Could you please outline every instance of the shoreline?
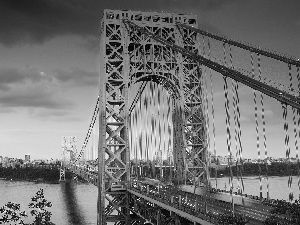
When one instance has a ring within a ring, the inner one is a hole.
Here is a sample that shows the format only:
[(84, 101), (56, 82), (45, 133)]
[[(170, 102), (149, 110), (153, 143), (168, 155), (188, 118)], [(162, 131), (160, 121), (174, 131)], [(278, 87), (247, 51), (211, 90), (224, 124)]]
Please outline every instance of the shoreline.
[(0, 177), (0, 180), (11, 181), (24, 181), (29, 182), (42, 183), (55, 184), (59, 184), (59, 180), (55, 181), (45, 181), (43, 178), (42, 180), (36, 179), (16, 179), (10, 178)]
[[(289, 175), (275, 175), (269, 176), (261, 175), (262, 180), (263, 179), (266, 179), (268, 176), (268, 178), (285, 177), (289, 177)], [(259, 175), (246, 175), (242, 177), (244, 178), (242, 179), (259, 179)], [(230, 176), (218, 176), (217, 179), (222, 178), (230, 178)], [(211, 180), (215, 179), (215, 177), (210, 177), (210, 181)], [(298, 175), (292, 175), (292, 177), (298, 177)], [(233, 179), (235, 179), (238, 177), (234, 176), (233, 175)], [(239, 178), (240, 180), (240, 177)]]

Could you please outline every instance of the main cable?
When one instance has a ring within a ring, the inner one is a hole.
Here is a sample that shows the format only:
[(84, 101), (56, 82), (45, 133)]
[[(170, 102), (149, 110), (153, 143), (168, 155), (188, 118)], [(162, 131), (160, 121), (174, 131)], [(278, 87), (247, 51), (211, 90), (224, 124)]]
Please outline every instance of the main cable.
[(84, 142), (80, 152), (76, 159), (73, 162), (74, 164), (80, 159), (85, 150), (87, 145), (93, 129), (95, 122), (97, 118), (97, 116), (99, 112), (99, 103), (100, 99), (99, 96), (98, 96), (95, 108), (93, 114), (92, 119), (89, 126)]

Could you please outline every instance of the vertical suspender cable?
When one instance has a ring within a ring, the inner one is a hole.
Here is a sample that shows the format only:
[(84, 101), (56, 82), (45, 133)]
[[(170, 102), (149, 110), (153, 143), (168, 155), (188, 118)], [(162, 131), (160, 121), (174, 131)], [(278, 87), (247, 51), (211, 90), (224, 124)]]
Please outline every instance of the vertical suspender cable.
[(230, 192), (232, 207), (232, 214), (234, 214), (234, 208), (232, 192), (233, 190), (233, 176), (231, 164), (232, 155), (231, 148), (231, 139), (230, 124), (230, 120), (229, 105), (228, 88), (227, 77), (224, 76), (223, 79), (224, 79), (224, 83), (225, 101), (226, 121), (227, 140), (228, 158), (228, 162), (230, 173), (229, 183), (230, 187)]
[[(236, 158), (237, 156), (236, 163), (237, 176), (238, 184), (238, 191), (243, 193), (244, 191), (244, 186), (242, 174), (243, 166), (242, 153), (241, 134), (240, 118), (239, 99), (239, 95), (238, 90), (239, 88), (237, 80), (233, 80), (232, 88), (234, 105), (234, 112), (235, 130), (235, 134), (236, 154)], [(229, 46), (230, 48), (230, 66), (233, 67), (231, 46)], [(242, 201), (244, 207), (244, 198), (242, 195)], [(240, 181), (241, 183), (241, 188), (240, 185)]]
[[(210, 75), (210, 84), (211, 94), (210, 92), (211, 98), (211, 103), (212, 117), (213, 135), (213, 144), (214, 152), (215, 168), (215, 188), (218, 189), (217, 180), (217, 173), (218, 165), (217, 161), (216, 144), (215, 126), (215, 119), (214, 102), (213, 90), (212, 77), (212, 71), (213, 70), (209, 69)], [(208, 38), (208, 52), (209, 50), (208, 56), (210, 59), (211, 53), (210, 41)]]
[[(233, 79), (232, 82), (232, 86), (233, 104), (234, 122), (235, 141), (236, 154), (236, 158), (238, 159), (239, 157), (239, 153), (238, 136), (238, 129), (237, 122), (238, 124), (237, 109), (237, 94), (238, 96), (237, 87), (237, 81)], [(240, 185), (239, 170), (238, 161), (237, 159), (236, 162), (236, 173), (238, 186), (238, 190), (240, 190)], [(229, 45), (229, 65), (232, 69), (233, 65), (232, 52), (231, 45)]]
[[(259, 130), (258, 123), (258, 112), (257, 95), (256, 90), (253, 90), (254, 95), (255, 113), (256, 132), (256, 134), (257, 140), (256, 138), (257, 143), (256, 147), (257, 147), (258, 158), (259, 176), (260, 194), (260, 200), (262, 197), (262, 181), (261, 172), (261, 168), (260, 163), (261, 165), (260, 148)], [(251, 58), (252, 70), (253, 74), (252, 74), (254, 77), (254, 66), (253, 57), (252, 57)], [(260, 69), (260, 58), (258, 54), (258, 66)], [(252, 53), (251, 55), (252, 56)]]
[[(298, 184), (299, 198), (298, 198), (300, 201), (300, 175), (299, 160), (298, 149), (299, 151), (297, 139), (300, 139), (300, 111), (298, 108), (297, 113), (298, 120), (297, 123), (297, 130), (298, 138), (296, 137), (296, 133), (295, 136), (296, 141), (295, 142), (297, 143), (296, 146), (296, 155), (297, 165), (298, 163), (297, 167), (298, 173), (297, 171), (298, 177)], [(300, 90), (300, 79), (299, 66), (297, 66), (297, 76), (298, 86), (298, 90)]]
[[(192, 90), (190, 94), (191, 95), (190, 98), (190, 106), (191, 104), (190, 109), (191, 107), (190, 111), (192, 112), (190, 112), (192, 116), (190, 119), (191, 121), (191, 125), (192, 123), (193, 124), (194, 120), (193, 111), (193, 95)], [(193, 171), (193, 175), (194, 189), (194, 194), (195, 192), (196, 187), (197, 183), (196, 180), (197, 172), (195, 171)], [(193, 127), (195, 126), (192, 125), (191, 130), (191, 140), (192, 138), (191, 142), (194, 143), (194, 137), (193, 133), (195, 128)], [(191, 90), (193, 88), (193, 79), (192, 81), (191, 76), (189, 73), (189, 78)], [(191, 156), (189, 156), (194, 158), (195, 156), (193, 151), (195, 151), (196, 150), (192, 149), (191, 154)], [(190, 74), (191, 72), (190, 63), (189, 65), (188, 63), (188, 68)]]
[[(209, 113), (208, 109), (209, 105), (208, 100), (208, 93), (207, 86), (208, 88), (207, 81), (207, 76), (208, 76), (205, 68), (205, 96), (206, 102), (205, 100), (206, 104), (206, 129), (207, 137), (206, 135), (207, 141), (207, 156), (208, 160), (207, 163), (211, 161), (210, 156), (208, 152), (210, 151), (210, 135), (209, 118)], [(211, 184), (210, 179), (209, 179), (208, 180), (209, 187), (211, 187)], [(210, 177), (210, 174), (208, 174), (208, 178), (211, 178)], [(210, 166), (210, 163), (209, 164)]]
[[(287, 158), (289, 159), (289, 166), (288, 164), (289, 170), (289, 174), (288, 185), (290, 193), (289, 194), (289, 200), (292, 201), (293, 199), (293, 194), (291, 188), (292, 182), (292, 178), (291, 163), (289, 157), (290, 159), (290, 147), (288, 147), (289, 150)], [(288, 68), (289, 72), (288, 72), (290, 84), (290, 86), (289, 86), (292, 90), (292, 76), (291, 71), (292, 67), (291, 69), (291, 64), (288, 64)], [(293, 116), (294, 126), (296, 122), (295, 113), (296, 115), (294, 108), (293, 109)], [(294, 130), (295, 132), (295, 129)]]
[[(203, 106), (205, 114), (205, 118), (206, 138), (206, 147), (207, 151), (206, 156), (206, 163), (210, 165), (210, 158), (209, 154), (210, 148), (210, 135), (209, 122), (208, 109), (209, 105), (208, 102), (207, 77), (207, 68), (203, 66), (204, 75), (203, 77), (203, 73), (201, 77), (204, 79), (202, 79), (203, 83), (202, 87), (203, 99), (205, 99)], [(210, 176), (210, 172), (208, 169), (207, 174), (208, 183), (209, 187), (211, 187)], [(203, 39), (203, 54), (206, 55), (206, 47), (204, 38), (202, 35)], [(204, 90), (203, 90), (205, 87), (205, 93)], [(205, 75), (205, 79), (204, 77)]]
[(172, 138), (171, 136), (172, 132), (171, 134), (171, 129), (169, 124), (170, 124), (169, 120), (171, 111), (171, 107), (170, 103), (171, 99), (171, 96), (168, 96), (167, 100), (168, 112), (167, 110), (168, 126), (168, 147), (169, 163), (170, 168), (169, 173), (169, 182), (172, 182), (172, 166), (173, 150), (171, 148), (171, 138)]
[[(286, 157), (289, 162), (290, 160), (290, 156), (289, 139), (288, 129), (287, 114), (287, 105), (283, 103), (282, 105), (283, 113), (284, 128), (285, 136), (285, 143)], [(289, 173), (288, 183), (289, 195), (289, 201), (291, 197), (291, 177)]]
[[(140, 177), (139, 169), (138, 164), (138, 157), (137, 148), (136, 133), (137, 128), (135, 126), (134, 128), (135, 132), (134, 132), (135, 134), (133, 139), (132, 139), (134, 143), (135, 162), (135, 168), (137, 179)], [(134, 64), (134, 68), (135, 78), (137, 75), (137, 68), (136, 70), (137, 64), (136, 56), (138, 53), (136, 48), (136, 44), (134, 42), (134, 54), (135, 54), (134, 58), (135, 62)], [(138, 124), (137, 119), (137, 113), (135, 108), (134, 113), (134, 120), (136, 126)]]
[[(237, 82), (236, 85), (236, 101), (237, 119), (238, 137), (238, 151), (240, 166), (239, 170), (241, 181), (241, 192), (244, 193), (244, 189), (243, 174), (243, 164), (242, 151), (241, 134), (241, 129), (240, 120), (241, 114), (240, 116), (239, 101), (238, 89), (239, 87)], [(244, 207), (244, 196), (242, 196), (242, 201)]]
[[(225, 76), (223, 76), (224, 82), (224, 86), (225, 102), (226, 120), (227, 141), (228, 157), (228, 163), (230, 172), (230, 176), (229, 180), (231, 201), (232, 211), (233, 216), (234, 214), (234, 205), (232, 193), (233, 189), (233, 176), (231, 164), (232, 158), (231, 145), (231, 141), (230, 122), (229, 101), (228, 92), (228, 88), (227, 77)], [(224, 64), (226, 64), (226, 58), (225, 43), (223, 43), (224, 59)]]
[[(204, 107), (203, 113), (204, 112), (206, 112), (206, 116), (205, 117), (206, 121), (205, 125), (206, 123), (205, 129), (206, 127), (206, 151), (207, 149), (205, 156), (206, 154), (206, 163), (210, 163), (209, 153), (208, 153), (210, 149), (210, 142), (209, 123), (208, 108), (207, 89), (207, 76), (206, 69), (203, 67), (205, 70), (205, 82), (203, 77), (203, 82), (202, 84), (205, 84), (206, 91), (205, 92), (203, 91), (204, 85), (202, 87), (202, 96), (205, 98), (201, 98), (206, 100), (203, 105)], [(209, 187), (211, 187), (209, 167), (206, 171), (207, 172), (206, 177)], [(205, 52), (206, 47), (205, 42), (205, 38), (202, 34), (203, 48), (203, 55), (206, 55), (206, 50)], [(207, 53), (210, 54), (210, 52)], [(207, 167), (209, 166), (207, 165), (206, 165)], [(200, 76), (202, 77), (204, 76)]]
[[(267, 154), (266, 134), (266, 124), (265, 119), (264, 100), (263, 95), (264, 94), (260, 93), (260, 99), (262, 114), (262, 122), (263, 126), (262, 128), (263, 136), (263, 140), (264, 152), (265, 156), (264, 161), (266, 167), (266, 171), (267, 187), (267, 199), (269, 199), (269, 186), (268, 171)], [(258, 55), (258, 79), (261, 80), (261, 73), (262, 75), (261, 68), (261, 59), (259, 53)], [(262, 187), (261, 176), (260, 178), (260, 188), (262, 192)], [(260, 173), (261, 172), (261, 168), (259, 168)]]
[[(262, 126), (263, 132), (263, 144), (265, 152), (265, 156), (264, 161), (266, 167), (266, 171), (267, 189), (267, 199), (269, 199), (269, 187), (268, 170), (267, 153), (266, 133), (266, 122), (265, 117), (264, 102), (264, 98), (262, 93), (260, 93), (261, 101), (260, 100), (262, 112), (262, 118), (263, 128)], [(261, 68), (261, 62), (260, 55), (258, 55), (258, 74), (260, 81), (261, 79), (261, 73), (262, 75)]]

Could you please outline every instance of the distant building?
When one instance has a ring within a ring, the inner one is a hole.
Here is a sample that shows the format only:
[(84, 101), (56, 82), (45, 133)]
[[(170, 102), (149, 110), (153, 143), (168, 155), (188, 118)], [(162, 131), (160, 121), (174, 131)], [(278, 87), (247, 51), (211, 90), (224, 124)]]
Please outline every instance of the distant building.
[(25, 155), (25, 160), (26, 162), (30, 162), (30, 155)]

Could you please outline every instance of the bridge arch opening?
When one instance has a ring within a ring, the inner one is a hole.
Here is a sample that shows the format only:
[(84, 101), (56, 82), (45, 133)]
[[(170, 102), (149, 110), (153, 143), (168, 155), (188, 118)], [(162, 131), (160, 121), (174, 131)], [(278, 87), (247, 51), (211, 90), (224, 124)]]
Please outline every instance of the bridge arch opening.
[[(176, 169), (177, 179), (184, 182), (188, 181), (194, 184), (196, 180), (206, 184), (207, 182), (207, 174), (205, 162), (206, 155), (204, 121), (202, 100), (201, 79), (201, 69), (199, 69), (199, 64), (175, 51), (171, 48), (157, 42), (140, 32), (126, 27), (126, 31), (129, 37), (125, 41), (125, 51), (128, 51), (129, 86), (141, 82), (145, 83), (150, 81), (161, 85), (169, 93), (173, 100), (172, 114), (173, 133), (177, 135), (173, 137), (174, 143), (174, 152), (173, 156)], [(173, 43), (181, 44), (177, 42), (182, 39), (180, 32), (175, 26), (168, 27), (151, 25), (145, 27), (151, 32), (160, 35), (167, 40)], [(187, 43), (185, 47), (189, 48), (195, 48), (197, 36), (190, 33), (191, 42)]]

